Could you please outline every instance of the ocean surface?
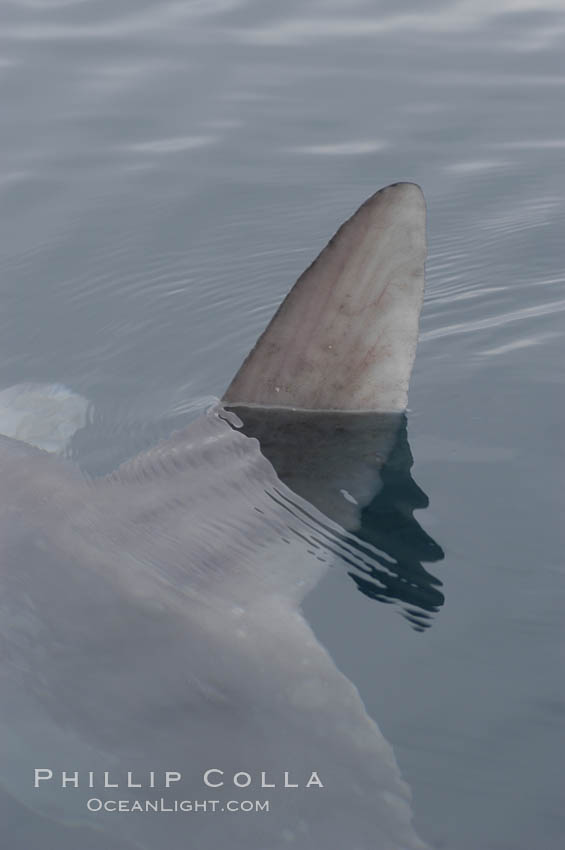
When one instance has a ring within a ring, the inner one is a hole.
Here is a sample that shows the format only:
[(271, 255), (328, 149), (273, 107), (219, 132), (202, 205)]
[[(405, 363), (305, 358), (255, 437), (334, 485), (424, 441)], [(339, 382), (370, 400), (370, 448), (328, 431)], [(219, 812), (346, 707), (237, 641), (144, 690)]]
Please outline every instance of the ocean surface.
[[(341, 670), (353, 681), (395, 753), (412, 794), (416, 828), (438, 850), (558, 850), (565, 836), (563, 752), (565, 722), (563, 524), (565, 201), (565, 6), (562, 0), (462, 0), (453, 3), (344, 0), (181, 0), (4, 0), (0, 6), (0, 389), (25, 381), (63, 384), (90, 401), (89, 424), (74, 440), (73, 455), (89, 473), (101, 473), (195, 416), (218, 397), (289, 288), (345, 218), (378, 187), (404, 179), (421, 184), (427, 200), (429, 232), (426, 297), (407, 420), (412, 483), (390, 483), (391, 501), (372, 505), (358, 540), (387, 550), (406, 544), (385, 588), (338, 560), (305, 602), (305, 615)], [(383, 543), (382, 523), (390, 520), (392, 503), (410, 517), (408, 532), (397, 524)]]

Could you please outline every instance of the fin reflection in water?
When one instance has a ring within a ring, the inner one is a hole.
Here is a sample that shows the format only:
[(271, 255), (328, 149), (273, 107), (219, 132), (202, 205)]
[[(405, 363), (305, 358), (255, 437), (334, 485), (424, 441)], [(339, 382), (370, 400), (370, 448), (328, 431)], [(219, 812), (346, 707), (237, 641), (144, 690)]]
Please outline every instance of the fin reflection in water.
[[(428, 507), (429, 499), (411, 477), (413, 458), (407, 438), (406, 414), (360, 413), (329, 411), (306, 411), (248, 406), (230, 407), (237, 414), (243, 433), (258, 439), (262, 453), (272, 464), (279, 478), (295, 493), (308, 501), (345, 530), (338, 555), (350, 569), (349, 574), (360, 591), (371, 599), (387, 603), (398, 601), (403, 604), (405, 615), (417, 630), (423, 630), (431, 624), (431, 616), (445, 603), (440, 580), (425, 569), (422, 563), (433, 563), (444, 559), (443, 550), (423, 529), (413, 515), (414, 511)], [(331, 533), (332, 546), (336, 546), (336, 528)]]

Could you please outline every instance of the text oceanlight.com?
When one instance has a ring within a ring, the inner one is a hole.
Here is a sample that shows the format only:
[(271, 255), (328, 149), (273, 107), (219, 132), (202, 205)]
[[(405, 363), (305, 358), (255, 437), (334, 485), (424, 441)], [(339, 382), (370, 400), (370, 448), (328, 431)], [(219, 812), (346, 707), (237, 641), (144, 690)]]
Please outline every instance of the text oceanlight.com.
[(99, 798), (90, 798), (85, 805), (90, 812), (131, 813), (182, 813), (193, 814), (214, 812), (245, 813), (270, 812), (270, 800), (232, 800), (225, 802), (217, 800), (180, 800), (166, 801), (162, 798), (158, 800), (103, 800)]
[[(275, 793), (294, 794), (305, 790), (315, 794), (325, 787), (317, 771), (306, 771), (300, 774), (289, 771), (228, 771), (215, 766), (185, 777), (179, 770), (142, 771), (138, 770), (104, 771), (56, 771), (50, 768), (34, 768), (33, 785), (38, 794), (49, 789), (68, 794), (89, 789), (81, 803), (91, 813), (180, 813), (193, 814), (222, 812), (229, 813), (265, 813), (270, 811), (271, 800), (267, 799), (252, 799), (252, 791), (263, 791), (267, 797), (270, 789)], [(206, 799), (208, 794), (228, 797), (244, 790), (250, 799)], [(135, 792), (149, 789), (158, 792), (145, 798)], [(181, 798), (182, 793), (196, 797), (188, 799)], [(125, 790), (133, 793), (130, 798), (126, 798)]]

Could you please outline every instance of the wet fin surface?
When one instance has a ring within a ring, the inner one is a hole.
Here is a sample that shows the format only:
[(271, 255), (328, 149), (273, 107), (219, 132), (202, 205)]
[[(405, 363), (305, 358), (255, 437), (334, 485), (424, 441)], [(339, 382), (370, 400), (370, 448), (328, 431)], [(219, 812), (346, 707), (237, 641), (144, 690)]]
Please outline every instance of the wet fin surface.
[(398, 183), (382, 189), (367, 200), (349, 220), (345, 222), (318, 257), (299, 279), (245, 361), (224, 395), (224, 403), (334, 410), (400, 411), (406, 408), (409, 380), (416, 349), (420, 312), (423, 296), (426, 248), (424, 199), (420, 187), (410, 183)]

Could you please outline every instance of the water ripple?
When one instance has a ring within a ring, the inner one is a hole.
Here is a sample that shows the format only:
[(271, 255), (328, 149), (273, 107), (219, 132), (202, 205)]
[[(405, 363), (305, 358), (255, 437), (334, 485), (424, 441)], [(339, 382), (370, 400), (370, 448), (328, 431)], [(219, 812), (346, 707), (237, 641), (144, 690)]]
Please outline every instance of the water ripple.
[[(309, 45), (322, 41), (351, 38), (365, 39), (392, 33), (430, 33), (437, 34), (467, 32), (486, 27), (492, 19), (505, 15), (540, 11), (540, 4), (534, 0), (500, 0), (495, 4), (481, 0), (460, 0), (460, 2), (426, 10), (425, 14), (420, 12), (397, 13), (376, 17), (369, 15), (354, 15), (314, 17), (303, 16), (295, 18), (280, 19), (267, 26), (234, 31), (235, 35), (244, 42), (262, 46)], [(562, 0), (543, 0), (542, 12), (563, 12)], [(545, 28), (541, 28), (540, 43), (547, 43), (543, 36), (548, 33)]]
[(514, 322), (518, 322), (537, 317), (551, 315), (565, 310), (565, 298), (554, 302), (522, 308), (507, 313), (466, 322), (461, 322), (421, 333), (420, 339), (422, 343), (454, 335), (472, 333), (491, 328), (499, 328)]
[(138, 142), (128, 147), (127, 150), (142, 153), (163, 154), (174, 153), (193, 150), (198, 148), (205, 147), (215, 144), (218, 140), (218, 136), (187, 136), (172, 138), (160, 139), (144, 142)]
[(317, 145), (307, 145), (288, 148), (287, 151), (291, 153), (311, 155), (330, 156), (353, 156), (373, 153), (384, 149), (388, 146), (386, 141), (350, 141), (349, 142), (333, 143), (329, 143)]

